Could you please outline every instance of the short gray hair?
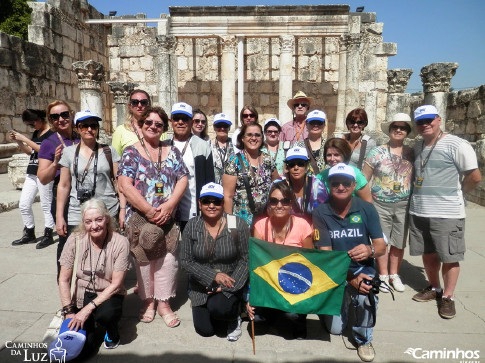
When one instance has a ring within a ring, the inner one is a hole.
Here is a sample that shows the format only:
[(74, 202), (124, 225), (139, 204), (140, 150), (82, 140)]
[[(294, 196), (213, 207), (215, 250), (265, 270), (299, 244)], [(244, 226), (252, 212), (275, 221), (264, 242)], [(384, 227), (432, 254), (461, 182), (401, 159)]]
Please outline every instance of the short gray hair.
[(84, 224), (84, 216), (86, 211), (92, 209), (96, 210), (106, 218), (108, 222), (107, 227), (108, 233), (115, 231), (116, 229), (115, 221), (111, 216), (104, 202), (99, 199), (93, 198), (88, 200), (81, 205), (81, 220), (80, 224), (76, 227), (75, 232), (78, 232), (83, 235), (87, 233)]

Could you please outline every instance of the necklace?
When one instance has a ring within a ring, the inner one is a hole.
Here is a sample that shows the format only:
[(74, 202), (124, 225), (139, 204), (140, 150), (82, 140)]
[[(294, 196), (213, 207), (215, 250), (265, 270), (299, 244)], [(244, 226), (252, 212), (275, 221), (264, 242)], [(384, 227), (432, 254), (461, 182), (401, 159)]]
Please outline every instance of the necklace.
[(90, 283), (92, 284), (94, 293), (96, 291), (95, 284), (95, 276), (98, 268), (98, 264), (100, 260), (100, 258), (103, 252), (108, 238), (109, 233), (107, 230), (106, 233), (98, 258), (94, 269), (93, 271), (92, 264), (92, 246), (94, 243), (91, 238), (92, 237), (89, 237), (90, 245), (89, 243), (90, 250), (89, 248), (90, 264), (90, 268), (91, 276)]
[[(291, 215), (290, 217), (286, 224), (285, 225), (286, 228), (284, 236), (283, 243), (281, 244), (285, 245), (286, 241), (286, 239), (290, 230), (291, 230), (292, 220)], [(273, 226), (272, 231), (272, 237), (273, 243), (276, 243), (276, 236), (282, 237), (281, 236), (281, 232), (277, 234), (275, 232)]]

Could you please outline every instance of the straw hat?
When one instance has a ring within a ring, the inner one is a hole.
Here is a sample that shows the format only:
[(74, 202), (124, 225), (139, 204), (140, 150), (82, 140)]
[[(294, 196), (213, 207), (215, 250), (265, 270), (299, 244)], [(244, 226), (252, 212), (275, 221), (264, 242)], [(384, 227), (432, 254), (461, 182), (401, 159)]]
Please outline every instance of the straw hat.
[(410, 138), (414, 138), (416, 135), (415, 127), (409, 115), (404, 113), (398, 113), (393, 116), (392, 120), (381, 124), (381, 128), (382, 132), (389, 136), (389, 128), (392, 123), (397, 122), (404, 122), (409, 126), (411, 131), (408, 133), (407, 137)]
[(309, 107), (310, 107), (313, 102), (313, 98), (311, 97), (307, 97), (307, 96), (304, 92), (300, 91), (298, 91), (292, 99), (288, 100), (287, 104), (291, 109), (295, 108), (293, 106), (295, 102), (304, 102), (308, 103)]

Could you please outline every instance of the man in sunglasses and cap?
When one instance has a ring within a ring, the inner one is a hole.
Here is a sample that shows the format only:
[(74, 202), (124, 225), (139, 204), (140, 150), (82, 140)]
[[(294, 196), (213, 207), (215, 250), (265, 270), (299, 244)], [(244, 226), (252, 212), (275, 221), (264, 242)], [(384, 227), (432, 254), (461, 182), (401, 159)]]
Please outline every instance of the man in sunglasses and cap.
[(308, 130), (305, 122), (307, 114), (313, 101), (313, 98), (307, 97), (305, 93), (299, 90), (292, 99), (287, 102), (288, 106), (292, 109), (294, 117), (291, 122), (286, 122), (282, 127), (279, 140), (290, 144), (283, 147), (288, 150), (296, 141), (302, 141), (308, 137)]
[(180, 222), (182, 232), (188, 220), (197, 215), (199, 210), (197, 200), (199, 199), (200, 191), (204, 185), (215, 180), (212, 151), (210, 145), (205, 141), (198, 137), (192, 137), (192, 126), (193, 122), (192, 117), (193, 115), (191, 106), (184, 102), (180, 102), (172, 105), (171, 118), (171, 123), (173, 131), (173, 138), (170, 143), (177, 148), (182, 154), (183, 160), (189, 171), (189, 184), (179, 205), (177, 218)]
[[(452, 319), (456, 314), (453, 297), (460, 270), (459, 261), (464, 260), (465, 244), (464, 238), (465, 220), (464, 192), (471, 192), (481, 180), (481, 174), (478, 168), (477, 157), (472, 147), (466, 140), (443, 132), (440, 127), (442, 122), (437, 110), (433, 105), (423, 105), (414, 110), (414, 119), (418, 133), (423, 137), (423, 141), (415, 144), (415, 180), (410, 206), (410, 254), (414, 256), (421, 255), (428, 280), (429, 286), (413, 296), (413, 300), (420, 302), (438, 301), (438, 311), (441, 318)], [(439, 275), (440, 269), (443, 277), (444, 290), (441, 289)]]
[(376, 275), (375, 258), (384, 254), (385, 244), (376, 209), (372, 204), (352, 195), (356, 185), (354, 168), (340, 162), (329, 170), (330, 201), (320, 205), (313, 211), (314, 239), (315, 247), (324, 250), (346, 251), (351, 259), (347, 277), (347, 282), (340, 316), (324, 315), (320, 316), (328, 331), (332, 334), (340, 335), (347, 325), (350, 305), (355, 307), (355, 322), (352, 328), (352, 335), (358, 346), (357, 351), (358, 355), (363, 362), (371, 362), (374, 358), (375, 352), (371, 342), (373, 329), (375, 324), (378, 299), (375, 295), (369, 294), (373, 287), (372, 280)]

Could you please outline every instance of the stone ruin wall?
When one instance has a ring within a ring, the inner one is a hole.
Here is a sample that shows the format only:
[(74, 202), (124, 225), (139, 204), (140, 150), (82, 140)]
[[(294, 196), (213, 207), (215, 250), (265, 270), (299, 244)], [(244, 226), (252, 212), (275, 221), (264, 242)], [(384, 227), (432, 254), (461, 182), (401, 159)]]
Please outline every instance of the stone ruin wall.
[[(21, 119), (22, 112), (27, 108), (45, 109), (50, 102), (56, 99), (66, 100), (75, 111), (80, 108), (80, 92), (78, 86), (78, 78), (71, 65), (77, 61), (91, 59), (101, 63), (108, 69), (108, 56), (106, 44), (107, 30), (103, 25), (86, 25), (83, 19), (104, 17), (91, 6), (83, 7), (79, 1), (48, 0), (44, 2), (29, 2), (29, 6), (33, 9), (28, 41), (0, 32), (0, 144), (9, 143), (7, 131), (13, 128), (31, 137), (31, 129), (27, 130)], [(110, 117), (111, 101), (106, 84), (102, 91), (105, 105), (105, 119)], [(1, 149), (1, 158), (8, 151)], [(1, 162), (0, 168), (3, 172), (5, 162)]]

